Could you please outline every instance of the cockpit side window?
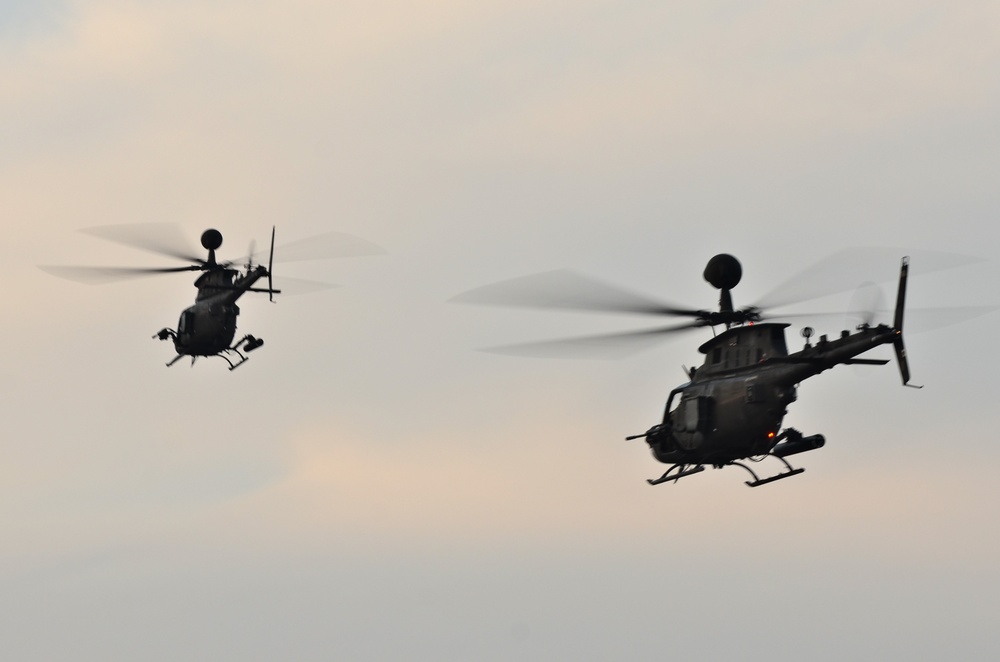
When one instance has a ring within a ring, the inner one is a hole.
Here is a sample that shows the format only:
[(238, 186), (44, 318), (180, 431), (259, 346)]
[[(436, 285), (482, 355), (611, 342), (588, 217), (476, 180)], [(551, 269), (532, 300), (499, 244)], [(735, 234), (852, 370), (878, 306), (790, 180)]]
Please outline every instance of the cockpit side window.
[(681, 414), (678, 423), (684, 426), (680, 429), (690, 432), (709, 430), (712, 426), (713, 408), (713, 398), (706, 396), (698, 396), (683, 399), (679, 408)]

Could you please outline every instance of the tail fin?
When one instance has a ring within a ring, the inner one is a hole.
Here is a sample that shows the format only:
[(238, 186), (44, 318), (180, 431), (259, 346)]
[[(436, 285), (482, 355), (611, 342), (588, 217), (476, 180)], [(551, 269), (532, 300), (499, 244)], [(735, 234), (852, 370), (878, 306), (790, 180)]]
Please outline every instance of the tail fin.
[(896, 335), (893, 341), (895, 354), (900, 371), (903, 385), (922, 389), (922, 386), (909, 385), (910, 374), (905, 346), (903, 340), (903, 327), (906, 289), (908, 273), (909, 257), (907, 256), (902, 258), (893, 327)]

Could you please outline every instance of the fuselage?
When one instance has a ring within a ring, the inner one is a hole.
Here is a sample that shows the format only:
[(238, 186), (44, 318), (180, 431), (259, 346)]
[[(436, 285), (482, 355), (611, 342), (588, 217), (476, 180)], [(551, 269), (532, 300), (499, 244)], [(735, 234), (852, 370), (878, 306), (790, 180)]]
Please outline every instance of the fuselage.
[(195, 304), (181, 312), (174, 343), (178, 354), (196, 356), (213, 356), (230, 347), (235, 336), (237, 318), (239, 311), (236, 301), (253, 286), (256, 281), (267, 273), (265, 267), (258, 267), (243, 275), (233, 269), (219, 269), (205, 272), (195, 283), (198, 290)]
[(788, 354), (784, 334), (787, 324), (762, 323), (731, 328), (698, 348), (706, 356), (703, 365), (693, 372), (691, 381), (678, 387), (670, 393), (662, 425), (646, 438), (655, 457), (664, 463), (710, 464), (721, 465), (733, 460), (765, 454), (776, 445), (787, 406), (796, 400), (796, 386), (802, 381), (879, 345), (894, 342), (898, 334), (895, 329), (882, 325), (876, 327), (862, 326), (854, 333), (844, 332), (832, 342), (825, 337), (793, 354)]

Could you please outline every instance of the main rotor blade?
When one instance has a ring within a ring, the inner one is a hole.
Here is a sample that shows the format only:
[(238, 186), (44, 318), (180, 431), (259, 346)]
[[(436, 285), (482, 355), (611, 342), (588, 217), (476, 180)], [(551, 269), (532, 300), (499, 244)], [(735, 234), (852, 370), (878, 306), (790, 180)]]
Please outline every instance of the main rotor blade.
[(145, 223), (143, 224), (128, 224), (97, 226), (86, 228), (79, 231), (104, 239), (157, 254), (204, 265), (205, 260), (197, 255), (178, 226), (172, 223)]
[[(1000, 310), (1000, 305), (947, 307), (906, 309), (907, 325), (907, 336), (962, 323)], [(801, 319), (806, 321), (838, 318), (842, 321), (845, 317), (866, 321), (871, 318), (871, 324), (891, 324), (893, 311), (886, 307), (872, 309), (852, 310), (846, 312), (820, 312), (764, 315), (762, 321), (780, 321), (788, 319)]]
[[(996, 305), (986, 306), (950, 307), (906, 309), (906, 335), (909, 336), (961, 323), (1000, 310), (1000, 306)], [(878, 312), (887, 323), (891, 321), (892, 311), (886, 309)]]
[(450, 300), (456, 302), (521, 307), (655, 315), (666, 315), (696, 317), (702, 315), (703, 311), (683, 309), (593, 279), (568, 270), (556, 270), (525, 276), (480, 287), (455, 296)]
[(933, 251), (907, 251), (893, 248), (855, 247), (841, 250), (802, 271), (779, 285), (758, 299), (755, 306), (760, 309), (771, 309), (843, 292), (856, 288), (858, 284), (867, 281), (878, 283), (893, 280), (897, 277), (899, 260), (902, 255), (909, 253), (916, 273), (928, 273), (973, 264), (984, 260), (977, 257)]
[[(273, 256), (279, 263), (326, 259), (334, 259), (385, 254), (385, 250), (373, 243), (356, 236), (339, 232), (328, 232), (272, 247)], [(252, 256), (257, 263), (262, 263), (269, 256), (268, 251), (261, 251), (251, 256), (245, 256), (232, 262), (235, 264), (244, 263)]]
[(203, 267), (195, 265), (171, 268), (149, 268), (62, 266), (47, 266), (38, 266), (42, 271), (61, 278), (91, 285), (100, 284), (159, 274), (189, 271), (201, 271)]
[(283, 297), (304, 295), (341, 287), (340, 285), (329, 283), (281, 276), (277, 284)]
[(483, 348), (485, 352), (517, 356), (539, 358), (594, 359), (612, 360), (621, 359), (652, 348), (668, 340), (672, 334), (705, 326), (700, 322), (690, 322), (685, 324), (638, 331), (588, 336)]

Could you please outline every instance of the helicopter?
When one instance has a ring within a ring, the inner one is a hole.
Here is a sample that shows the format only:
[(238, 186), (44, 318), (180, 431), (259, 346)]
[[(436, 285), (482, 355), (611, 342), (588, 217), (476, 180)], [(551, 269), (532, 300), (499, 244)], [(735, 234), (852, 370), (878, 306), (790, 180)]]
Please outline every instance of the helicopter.
[[(923, 388), (910, 384), (910, 372), (902, 333), (909, 258), (902, 257), (893, 324), (859, 324), (854, 333), (845, 330), (832, 341), (824, 334), (812, 345), (813, 328), (803, 327), (804, 349), (789, 355), (783, 333), (790, 324), (765, 322), (758, 307), (733, 310), (730, 291), (741, 279), (741, 266), (732, 255), (720, 254), (710, 260), (703, 274), (707, 281), (721, 291), (719, 312), (695, 315), (699, 324), (725, 324), (728, 329), (698, 348), (706, 356), (702, 367), (690, 370), (690, 381), (670, 391), (662, 422), (641, 434), (629, 436), (626, 440), (644, 438), (658, 461), (672, 465), (661, 477), (646, 481), (654, 485), (699, 473), (709, 464), (714, 467), (737, 466), (749, 472), (752, 478), (745, 484), (755, 487), (803, 473), (803, 468), (793, 468), (786, 457), (824, 447), (826, 439), (820, 434), (805, 436), (794, 428), (780, 429), (788, 405), (797, 400), (797, 384), (837, 365), (886, 365), (889, 360), (856, 358), (861, 354), (883, 344), (892, 344), (904, 387)], [(785, 467), (781, 472), (763, 479), (740, 459), (761, 460), (768, 457), (777, 458)]]
[[(193, 305), (181, 312), (176, 329), (164, 328), (153, 335), (154, 339), (172, 342), (177, 355), (165, 365), (170, 367), (186, 356), (190, 356), (192, 365), (200, 357), (219, 357), (225, 360), (231, 371), (247, 361), (249, 353), (261, 347), (265, 341), (249, 333), (234, 342), (240, 310), (237, 301), (246, 293), (267, 293), (270, 302), (282, 291), (274, 288), (272, 270), (275, 251), (275, 228), (272, 227), (267, 266), (253, 263), (255, 253), (253, 243), (248, 255), (238, 261), (220, 262), (215, 255), (224, 240), (220, 231), (210, 228), (201, 233), (201, 246), (208, 251), (207, 258), (194, 257), (185, 247), (173, 224), (152, 224), (99, 226), (82, 231), (107, 239), (192, 263), (188, 266), (160, 268), (55, 267), (47, 266), (39, 268), (56, 276), (89, 283), (97, 283), (135, 276), (190, 271), (203, 271), (194, 284), (198, 291)], [(328, 233), (286, 245), (289, 260), (299, 260), (375, 254), (385, 252), (373, 244), (344, 233)], [(296, 280), (302, 284), (323, 289), (333, 285)], [(236, 268), (235, 263), (245, 261), (244, 269)], [(254, 287), (265, 278), (267, 287)]]
[[(218, 264), (215, 252), (222, 245), (222, 235), (218, 230), (208, 229), (201, 235), (201, 244), (208, 252), (207, 259), (185, 269), (205, 271), (194, 283), (198, 291), (195, 303), (181, 313), (176, 330), (164, 328), (152, 336), (162, 341), (172, 340), (178, 355), (166, 365), (170, 367), (184, 356), (192, 356), (192, 365), (198, 356), (218, 356), (226, 360), (231, 371), (248, 360), (246, 354), (262, 346), (264, 341), (250, 334), (243, 336), (239, 341), (233, 342), (236, 332), (236, 319), (240, 312), (236, 302), (246, 292), (267, 293), (271, 302), (280, 291), (273, 288), (272, 274), (274, 230), (272, 226), (271, 248), (267, 267), (247, 263), (245, 273), (227, 264)], [(267, 278), (267, 289), (255, 288), (254, 283), (263, 278)]]
[[(742, 279), (742, 266), (734, 256), (725, 253), (711, 257), (702, 275), (720, 293), (719, 310), (694, 310), (668, 305), (565, 271), (547, 272), (477, 288), (453, 298), (456, 302), (687, 317), (689, 322), (646, 330), (488, 348), (493, 353), (553, 357), (595, 352), (657, 341), (667, 334), (710, 326), (714, 336), (698, 348), (705, 357), (702, 366), (685, 370), (687, 380), (669, 392), (661, 422), (625, 440), (644, 439), (656, 460), (670, 466), (660, 477), (646, 481), (655, 486), (699, 473), (709, 466), (719, 469), (731, 466), (744, 468), (752, 478), (745, 483), (752, 488), (804, 473), (785, 458), (825, 446), (822, 434), (805, 435), (792, 427), (781, 429), (789, 405), (797, 400), (797, 386), (803, 381), (838, 365), (886, 365), (890, 360), (863, 358), (859, 356), (880, 345), (892, 345), (904, 387), (923, 388), (910, 383), (910, 371), (902, 333), (910, 257), (901, 258), (894, 315), (891, 324), (874, 324), (869, 316), (852, 332), (846, 330), (833, 340), (822, 334), (814, 344), (812, 327), (803, 328), (804, 348), (789, 354), (784, 334), (789, 323), (767, 321), (779, 316), (765, 314), (763, 304), (734, 308), (731, 291)], [(745, 463), (774, 458), (783, 465), (777, 474), (762, 477)], [(725, 330), (715, 335), (715, 326), (725, 326)]]

